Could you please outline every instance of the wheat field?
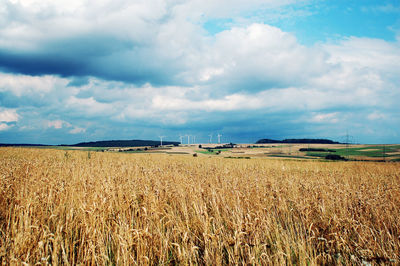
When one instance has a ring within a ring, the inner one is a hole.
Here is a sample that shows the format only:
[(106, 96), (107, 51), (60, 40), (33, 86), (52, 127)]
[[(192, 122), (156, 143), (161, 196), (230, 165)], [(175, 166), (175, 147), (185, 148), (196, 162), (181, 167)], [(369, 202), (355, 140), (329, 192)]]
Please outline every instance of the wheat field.
[(167, 265), (171, 264), (218, 265), (236, 264), (271, 265), (293, 264), (302, 265), (333, 264), (400, 264), (400, 163), (295, 161), (263, 159), (242, 160), (174, 155), (127, 154), (16, 148), (0, 148), (0, 260), (3, 265), (28, 263), (33, 264)]

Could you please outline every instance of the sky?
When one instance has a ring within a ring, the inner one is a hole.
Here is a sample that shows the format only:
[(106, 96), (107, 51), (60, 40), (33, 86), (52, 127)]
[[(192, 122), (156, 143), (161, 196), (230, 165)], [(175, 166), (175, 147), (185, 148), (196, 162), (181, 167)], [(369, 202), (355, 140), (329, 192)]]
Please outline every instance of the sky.
[(179, 141), (179, 135), (195, 135), (197, 142), (208, 142), (210, 135), (222, 134), (221, 142), (251, 143), (263, 138), (279, 139), (296, 138), (325, 138), (344, 142), (347, 134), (353, 143), (400, 143), (400, 0), (184, 0), (0, 0), (0, 143), (71, 144), (86, 141), (122, 139), (158, 139), (161, 135), (166, 140)]

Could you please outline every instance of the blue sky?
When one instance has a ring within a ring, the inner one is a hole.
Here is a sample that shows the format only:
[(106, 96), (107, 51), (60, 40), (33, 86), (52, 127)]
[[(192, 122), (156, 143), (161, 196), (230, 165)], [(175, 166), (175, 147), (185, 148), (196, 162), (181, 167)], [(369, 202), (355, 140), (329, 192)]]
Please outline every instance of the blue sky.
[(109, 139), (157, 139), (161, 134), (169, 140), (179, 140), (179, 135), (194, 134), (199, 142), (207, 142), (209, 134), (223, 134), (222, 141), (253, 142), (261, 138), (328, 138), (343, 142), (347, 131), (359, 143), (400, 143), (400, 23), (400, 1), (359, 0), (355, 1), (293, 0), (219, 0), (136, 0), (100, 1), (0, 0), (0, 143), (26, 143), (63, 144)]

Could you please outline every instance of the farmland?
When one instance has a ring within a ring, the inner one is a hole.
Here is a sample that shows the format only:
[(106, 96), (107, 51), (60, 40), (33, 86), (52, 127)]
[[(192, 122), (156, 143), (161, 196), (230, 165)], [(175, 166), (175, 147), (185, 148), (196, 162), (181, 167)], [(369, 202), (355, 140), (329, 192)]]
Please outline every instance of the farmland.
[(45, 149), (74, 150), (78, 150), (92, 152), (112, 152), (135, 153), (152, 154), (156, 153), (171, 154), (197, 154), (203, 156), (215, 156), (227, 158), (275, 158), (305, 160), (325, 160), (328, 155), (333, 155), (343, 159), (354, 161), (400, 161), (400, 145), (393, 144), (389, 145), (357, 145), (335, 144), (293, 144), (259, 144), (255, 145), (251, 144), (227, 144), (223, 145), (219, 144), (196, 144), (175, 146), (171, 145), (164, 146), (122, 147), (85, 147), (63, 146), (42, 146), (37, 148)]
[[(360, 264), (365, 263), (400, 264), (400, 164), (396, 162), (367, 162), (359, 161), (333, 162), (271, 158), (270, 154), (312, 157), (299, 151), (300, 147), (281, 145), (273, 147), (225, 149), (218, 156), (212, 152), (198, 153), (199, 147), (170, 149), (175, 154), (135, 152), (92, 152), (88, 151), (24, 148), (0, 148), (0, 260), (2, 264), (119, 264), (198, 264), (202, 265), (221, 264)], [(377, 152), (378, 148), (354, 147), (353, 156), (361, 156), (355, 152)], [(251, 157), (251, 160), (236, 160), (228, 156)], [(397, 146), (389, 151), (395, 157)], [(200, 154), (194, 157), (184, 152)]]
[(182, 145), (174, 147), (157, 147), (153, 148), (149, 147), (145, 150), (143, 148), (127, 148), (121, 149), (109, 148), (111, 149), (103, 148), (106, 151), (153, 153), (178, 154), (198, 154), (204, 156), (217, 156), (227, 158), (237, 157), (266, 158), (279, 158), (307, 160), (310, 159), (324, 160), (329, 155), (336, 155), (346, 160), (359, 161), (400, 161), (400, 145), (360, 145), (330, 144), (261, 144), (255, 145), (245, 144), (231, 145), (234, 147), (223, 147), (227, 145), (207, 144), (200, 145)]

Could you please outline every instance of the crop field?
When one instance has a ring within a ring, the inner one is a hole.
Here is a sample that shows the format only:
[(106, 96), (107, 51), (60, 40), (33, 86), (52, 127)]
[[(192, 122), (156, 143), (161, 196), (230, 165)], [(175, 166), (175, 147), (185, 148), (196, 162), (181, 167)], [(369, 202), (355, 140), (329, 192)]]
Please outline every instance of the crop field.
[(400, 162), (324, 162), (312, 160), (294, 160), (263, 158), (240, 160), (214, 156), (205, 156), (104, 152), (25, 148), (0, 148), (0, 262), (4, 265), (27, 263), (33, 265), (59, 264), (144, 265), (192, 264), (199, 265), (258, 264), (265, 265), (376, 264), (400, 264)]
[(83, 147), (61, 146), (46, 146), (36, 147), (42, 149), (75, 150), (94, 152), (110, 152), (133, 153), (152, 154), (156, 153), (169, 154), (196, 154), (202, 156), (217, 156), (227, 158), (237, 158), (241, 157), (246, 158), (272, 158), (308, 160), (326, 160), (327, 155), (335, 155), (342, 159), (354, 161), (386, 161), (390, 162), (400, 161), (400, 145), (393, 144), (381, 145), (366, 145), (354, 144), (350, 145), (342, 144), (260, 144), (256, 145), (248, 144), (235, 144), (228, 148), (223, 144), (192, 144), (190, 145), (182, 145), (176, 146), (170, 145), (154, 147), (155, 146), (131, 147)]
[[(387, 145), (383, 146), (371, 145), (364, 145), (366, 146), (356, 147), (353, 146), (349, 148), (339, 148), (333, 149), (333, 152), (338, 155), (347, 157), (352, 158), (375, 159), (375, 158), (389, 160), (387, 161), (394, 160), (400, 160), (400, 145)], [(307, 152), (307, 156), (322, 157), (326, 156), (327, 152), (319, 153), (311, 152)]]
[(229, 148), (224, 148), (224, 145), (208, 144), (198, 145), (200, 144), (194, 144), (190, 145), (182, 145), (175, 147), (150, 147), (146, 150), (142, 148), (131, 148), (119, 149), (103, 147), (98, 149), (111, 152), (138, 153), (154, 153), (177, 154), (192, 154), (196, 153), (202, 156), (216, 156), (228, 158), (237, 157), (266, 158), (266, 157), (273, 158), (299, 159), (304, 160), (312, 159), (317, 160), (325, 160), (328, 155), (335, 155), (344, 159), (354, 161), (400, 161), (400, 145), (390, 144), (392, 145), (362, 145), (330, 144), (263, 144), (255, 146), (248, 144), (239, 144)]

